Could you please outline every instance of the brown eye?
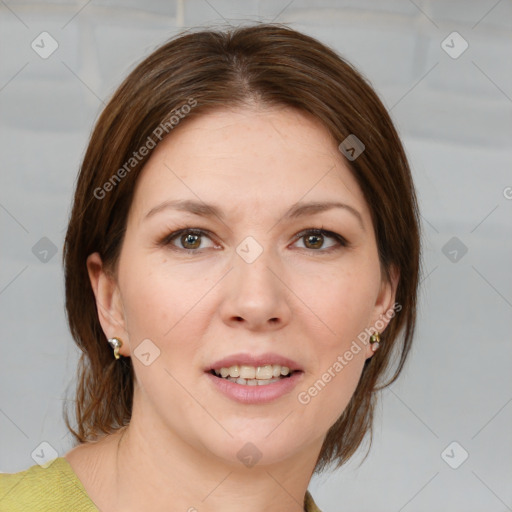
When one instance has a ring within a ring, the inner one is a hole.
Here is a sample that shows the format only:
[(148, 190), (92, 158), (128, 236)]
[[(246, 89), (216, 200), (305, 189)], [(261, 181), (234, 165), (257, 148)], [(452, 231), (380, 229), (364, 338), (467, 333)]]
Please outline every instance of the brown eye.
[(306, 247), (312, 249), (317, 249), (321, 248), (324, 242), (324, 238), (323, 235), (319, 234), (311, 234), (313, 235), (308, 235), (304, 237)]
[(303, 241), (303, 248), (313, 250), (311, 251), (322, 253), (327, 253), (343, 247), (348, 247), (349, 243), (339, 234), (321, 229), (313, 228), (314, 229), (309, 229), (302, 232), (297, 235), (297, 242)]
[(162, 239), (159, 245), (168, 246), (173, 249), (192, 252), (200, 252), (204, 249), (214, 248), (215, 246), (208, 232), (195, 228), (186, 228), (171, 233)]
[(180, 241), (185, 249), (197, 249), (201, 244), (201, 242), (200, 235), (189, 233), (181, 234)]

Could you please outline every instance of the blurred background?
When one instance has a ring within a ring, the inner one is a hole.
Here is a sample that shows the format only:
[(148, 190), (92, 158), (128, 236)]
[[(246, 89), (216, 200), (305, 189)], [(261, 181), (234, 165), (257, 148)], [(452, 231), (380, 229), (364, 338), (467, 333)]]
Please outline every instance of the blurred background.
[(398, 382), (383, 392), (376, 419), (374, 441), (369, 457), (361, 464), (363, 452), (340, 470), (315, 476), (309, 488), (323, 512), (346, 511), (413, 512), (496, 512), (512, 510), (512, 235), (512, 0), (367, 0), (255, 0), (243, 1), (221, 0), (93, 0), (41, 2), (1, 1), (0, 6), (0, 262), (0, 471), (16, 472), (35, 464), (41, 450), (63, 456), (72, 446), (61, 412), (67, 387), (70, 397), (78, 354), (67, 328), (63, 297), (62, 246), (76, 176), (93, 124), (116, 87), (132, 68), (161, 43), (188, 27), (271, 21), (283, 23), (320, 39), (354, 64), (372, 83), (390, 111), (410, 157), (422, 213), (424, 258), (417, 333), (411, 358)]

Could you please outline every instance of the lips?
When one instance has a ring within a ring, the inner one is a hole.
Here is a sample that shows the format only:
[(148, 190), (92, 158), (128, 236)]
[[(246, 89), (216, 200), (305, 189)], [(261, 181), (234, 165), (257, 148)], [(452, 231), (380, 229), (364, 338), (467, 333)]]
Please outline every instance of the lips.
[(270, 403), (279, 400), (292, 392), (304, 378), (304, 372), (296, 370), (290, 375), (284, 378), (278, 379), (274, 382), (261, 385), (246, 385), (233, 382), (224, 378), (219, 377), (208, 372), (204, 372), (206, 377), (213, 387), (216, 390), (226, 397), (236, 402), (246, 405), (253, 405)]
[[(245, 353), (240, 353), (228, 356), (213, 363), (205, 368), (204, 372), (215, 389), (231, 399), (244, 404), (262, 404), (274, 401), (290, 393), (304, 377), (304, 372), (301, 366), (294, 360), (274, 353), (267, 353), (259, 355), (253, 355)], [(275, 372), (279, 369), (280, 375), (276, 377), (272, 374), (272, 379), (269, 371)], [(227, 371), (236, 376), (228, 375)], [(244, 374), (248, 379), (242, 378)]]

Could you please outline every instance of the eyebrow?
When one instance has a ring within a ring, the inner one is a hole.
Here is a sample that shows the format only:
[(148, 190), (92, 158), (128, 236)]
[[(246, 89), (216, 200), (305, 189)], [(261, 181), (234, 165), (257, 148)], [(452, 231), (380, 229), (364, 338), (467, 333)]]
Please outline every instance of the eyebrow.
[[(215, 205), (193, 200), (167, 200), (154, 207), (145, 215), (144, 220), (164, 210), (170, 209), (188, 212), (199, 216), (208, 217), (217, 217), (222, 220), (226, 218), (221, 209)], [(341, 208), (353, 214), (357, 219), (363, 230), (365, 229), (361, 213), (353, 207), (344, 203), (331, 201), (325, 202), (308, 202), (310, 203), (299, 202), (295, 203), (282, 217), (282, 219), (293, 219), (315, 214), (330, 210), (334, 208)]]

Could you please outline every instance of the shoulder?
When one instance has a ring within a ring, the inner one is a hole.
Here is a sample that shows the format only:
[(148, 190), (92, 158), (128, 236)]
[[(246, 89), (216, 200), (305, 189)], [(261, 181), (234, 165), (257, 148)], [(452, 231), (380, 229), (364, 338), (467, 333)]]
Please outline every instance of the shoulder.
[(35, 465), (23, 471), (16, 473), (0, 473), (0, 512), (34, 512), (38, 511), (67, 512), (71, 510), (78, 512), (99, 512), (88, 496), (80, 481), (65, 458), (60, 457), (53, 460), (45, 467)]

